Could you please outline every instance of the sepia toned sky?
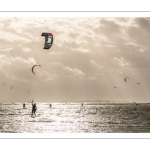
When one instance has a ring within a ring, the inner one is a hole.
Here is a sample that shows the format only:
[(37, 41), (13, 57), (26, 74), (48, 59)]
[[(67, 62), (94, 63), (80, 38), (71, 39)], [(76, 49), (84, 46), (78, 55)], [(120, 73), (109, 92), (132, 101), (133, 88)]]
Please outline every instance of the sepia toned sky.
[[(28, 101), (29, 98), (33, 98), (36, 101), (47, 102), (75, 101), (73, 102), (86, 101), (101, 101), (132, 102), (150, 102), (150, 30), (150, 18), (95, 18), (97, 17), (89, 18), (39, 18), (35, 17), (33, 18), (0, 18), (0, 91), (0, 101), (20, 101), (18, 102)], [(52, 33), (54, 37), (53, 46), (48, 50), (43, 49), (45, 39), (41, 36), (42, 32), (48, 32)], [(35, 76), (31, 70), (32, 66), (36, 64), (41, 65), (34, 68)], [(126, 83), (123, 79), (129, 77)], [(140, 86), (136, 83), (141, 82)], [(12, 85), (14, 88), (10, 89)], [(4, 82), (8, 83), (3, 85)]]

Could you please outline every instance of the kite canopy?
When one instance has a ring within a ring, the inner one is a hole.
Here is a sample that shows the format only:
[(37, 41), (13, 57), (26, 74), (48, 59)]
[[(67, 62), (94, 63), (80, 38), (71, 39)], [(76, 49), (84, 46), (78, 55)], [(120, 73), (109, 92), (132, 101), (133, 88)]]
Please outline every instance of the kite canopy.
[(138, 82), (137, 85), (140, 85), (142, 83)]
[(6, 84), (4, 81), (3, 86)]
[(14, 87), (15, 86), (11, 86), (11, 91)]
[(34, 65), (31, 70), (32, 70), (32, 73), (35, 74), (34, 71), (34, 67), (36, 66), (40, 66), (41, 68), (41, 65)]
[(53, 43), (53, 37), (52, 33), (42, 33), (41, 36), (45, 36), (45, 41), (44, 48), (42, 49), (47, 49), (51, 48), (51, 47)]
[(124, 80), (126, 83), (128, 78), (129, 80), (129, 77), (126, 77)]

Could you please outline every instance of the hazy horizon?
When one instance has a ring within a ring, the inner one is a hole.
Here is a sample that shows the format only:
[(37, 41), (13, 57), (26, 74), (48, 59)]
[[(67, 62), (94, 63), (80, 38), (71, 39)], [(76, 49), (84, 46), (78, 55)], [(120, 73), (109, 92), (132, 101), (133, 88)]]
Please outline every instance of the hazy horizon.
[[(0, 59), (1, 87), (0, 91), (1, 101), (16, 101), (21, 102), (28, 101), (29, 97), (34, 99), (34, 101), (45, 102), (72, 101), (76, 102), (92, 100), (96, 100), (124, 102), (136, 102), (145, 103), (149, 102), (150, 92), (149, 93), (150, 85), (150, 69), (149, 65), (150, 61), (149, 57), (150, 39), (150, 18), (116, 18), (85, 18), (22, 18), (6, 18), (4, 17), (0, 19)], [(53, 34), (54, 38), (52, 47), (48, 50), (43, 49), (45, 39), (40, 35), (44, 32), (49, 32)], [(35, 67), (35, 76), (31, 70), (32, 66), (36, 64), (41, 65), (41, 67)], [(24, 82), (22, 82), (17, 69), (18, 68)], [(126, 83), (123, 79), (129, 77)], [(13, 58), (10, 49), (13, 53), (14, 57)], [(8, 84), (3, 85), (4, 81)], [(142, 84), (137, 85), (138, 81)], [(30, 94), (26, 92), (30, 90)], [(12, 85), (14, 88), (10, 89)]]

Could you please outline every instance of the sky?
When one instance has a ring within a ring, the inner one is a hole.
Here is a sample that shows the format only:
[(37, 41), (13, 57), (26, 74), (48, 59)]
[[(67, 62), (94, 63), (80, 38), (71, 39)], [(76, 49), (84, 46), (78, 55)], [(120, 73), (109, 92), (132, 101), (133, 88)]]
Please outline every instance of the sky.
[[(139, 17), (133, 18), (116, 17), (110, 18), (102, 18), (94, 17), (90, 18), (86, 17), (78, 18), (53, 17), (49, 18), (37, 17), (32, 18), (14, 17), (9, 18), (3, 17), (0, 20), (0, 80), (1, 84), (0, 89), (0, 101), (13, 101), (22, 102), (27, 101), (32, 98), (38, 102), (98, 102), (102, 101), (125, 102), (150, 102), (150, 64), (150, 50), (150, 18)], [(41, 34), (44, 32), (49, 32), (53, 34), (54, 38), (52, 47), (48, 50), (43, 49), (45, 40)], [(31, 72), (32, 65), (42, 65), (34, 68), (35, 75)], [(129, 77), (125, 83), (124, 79), (127, 77)], [(138, 81), (142, 84), (137, 85)], [(14, 86), (12, 90), (10, 86)]]

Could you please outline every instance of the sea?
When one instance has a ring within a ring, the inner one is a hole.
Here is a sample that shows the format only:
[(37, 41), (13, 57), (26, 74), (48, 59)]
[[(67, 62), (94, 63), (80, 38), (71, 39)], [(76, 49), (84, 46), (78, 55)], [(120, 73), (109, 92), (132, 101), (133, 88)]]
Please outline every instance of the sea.
[(20, 103), (9, 103), (0, 103), (0, 133), (150, 133), (150, 104), (142, 104), (136, 105), (133, 103), (107, 103), (103, 104), (99, 103), (84, 103), (83, 106), (79, 103), (51, 103), (53, 107), (50, 107), (50, 103), (36, 103), (37, 107), (36, 116), (34, 117), (31, 116), (31, 110), (32, 108), (31, 103), (26, 103), (26, 109), (23, 109), (23, 104), (19, 102)]

